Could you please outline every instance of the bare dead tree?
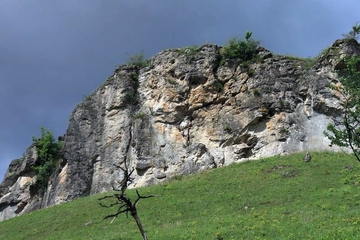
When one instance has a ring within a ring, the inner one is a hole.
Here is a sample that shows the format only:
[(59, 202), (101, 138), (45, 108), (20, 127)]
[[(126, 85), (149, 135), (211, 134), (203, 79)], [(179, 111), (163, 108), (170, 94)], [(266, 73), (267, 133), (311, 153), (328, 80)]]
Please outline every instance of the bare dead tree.
[(114, 185), (112, 189), (119, 192), (110, 196), (106, 196), (98, 199), (99, 201), (110, 198), (115, 198), (116, 201), (114, 203), (107, 205), (100, 202), (99, 205), (106, 208), (110, 208), (115, 206), (119, 206), (116, 213), (105, 216), (104, 219), (113, 218), (112, 221), (120, 215), (120, 214), (125, 213), (128, 218), (128, 213), (133, 217), (144, 240), (148, 240), (139, 216), (137, 212), (136, 204), (138, 203), (140, 199), (154, 197), (156, 196), (154, 195), (141, 196), (136, 189), (137, 198), (133, 201), (126, 195), (126, 191), (128, 187), (128, 185), (132, 183), (133, 179), (131, 176), (134, 171), (134, 167), (130, 172), (126, 163), (124, 168), (120, 166), (116, 165), (115, 166), (123, 171), (124, 175), (123, 180), (119, 184), (119, 188), (115, 188)]

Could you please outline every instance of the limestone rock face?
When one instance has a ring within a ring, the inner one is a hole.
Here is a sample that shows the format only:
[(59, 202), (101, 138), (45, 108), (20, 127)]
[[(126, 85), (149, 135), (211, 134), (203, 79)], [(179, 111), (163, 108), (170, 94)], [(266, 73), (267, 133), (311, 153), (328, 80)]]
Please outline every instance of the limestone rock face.
[(35, 209), (39, 209), (41, 205), (41, 201), (38, 196), (34, 196), (31, 186), (36, 180), (36, 176), (32, 169), (38, 159), (37, 151), (34, 146), (30, 146), (26, 151), (23, 158), (14, 160), (10, 163), (9, 167), (5, 175), (4, 181), (0, 185), (0, 221), (17, 216), (18, 214), (23, 213), (29, 212)]
[(330, 149), (329, 142), (323, 133), (332, 117), (339, 117), (341, 112), (341, 94), (328, 87), (332, 84), (340, 84), (334, 70), (342, 67), (341, 59), (348, 55), (360, 55), (360, 49), (357, 42), (338, 40), (309, 68), (303, 60), (275, 55), (260, 46), (257, 50), (258, 61), (249, 63), (239, 60), (224, 60), (221, 55), (219, 46), (207, 44), (195, 49), (171, 49), (160, 52), (151, 59), (148, 67), (141, 69), (135, 66), (120, 66), (111, 77), (82, 103), (75, 107), (66, 133), (59, 166), (51, 179), (47, 190), (42, 197), (31, 195), (30, 187), (34, 177), (28, 167), (31, 161), (36, 161), (36, 156), (26, 156), (24, 162), (16, 160), (11, 163), (4, 181), (0, 187), (0, 220), (26, 212), (26, 208), (32, 209), (45, 207), (69, 201), (79, 197), (111, 190), (123, 178), (122, 171), (116, 166), (124, 166), (125, 160), (130, 167), (135, 169), (134, 181), (131, 187), (136, 187), (159, 183), (177, 175), (189, 174), (246, 160), (298, 151), (325, 150)]

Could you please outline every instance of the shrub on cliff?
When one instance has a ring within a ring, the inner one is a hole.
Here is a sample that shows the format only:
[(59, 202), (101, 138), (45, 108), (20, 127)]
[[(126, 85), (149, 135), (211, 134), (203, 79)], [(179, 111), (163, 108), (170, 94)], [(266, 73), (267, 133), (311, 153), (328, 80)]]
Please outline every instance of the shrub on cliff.
[(40, 162), (35, 166), (33, 166), (33, 169), (37, 175), (37, 179), (35, 185), (37, 189), (41, 192), (47, 187), (48, 181), (51, 175), (56, 167), (56, 163), (58, 159), (59, 152), (62, 146), (62, 141), (56, 141), (51, 131), (41, 127), (41, 137), (39, 138), (33, 137), (33, 142), (37, 150)]
[(145, 59), (143, 50), (141, 53), (133, 55), (134, 56), (131, 56), (127, 64), (131, 66), (136, 66), (140, 68), (143, 68), (148, 66), (149, 65), (149, 61)]
[(234, 37), (229, 39), (228, 44), (223, 46), (221, 50), (221, 53), (223, 57), (231, 59), (239, 58), (245, 61), (251, 60), (254, 57), (256, 48), (259, 46), (259, 41), (257, 41), (251, 38), (252, 32), (248, 31), (245, 36), (245, 40)]
[(343, 37), (346, 39), (353, 39), (357, 40), (359, 38), (360, 32), (360, 27), (359, 23), (356, 23), (353, 27), (352, 25), (352, 30), (347, 33), (348, 34), (343, 34)]
[(350, 57), (343, 60), (345, 67), (338, 71), (340, 81), (342, 85), (338, 87), (333, 88), (343, 94), (344, 103), (343, 104), (344, 109), (340, 120), (336, 119), (333, 119), (334, 123), (327, 126), (327, 130), (323, 133), (330, 139), (331, 143), (340, 147), (350, 147), (357, 160), (360, 161), (360, 56)]

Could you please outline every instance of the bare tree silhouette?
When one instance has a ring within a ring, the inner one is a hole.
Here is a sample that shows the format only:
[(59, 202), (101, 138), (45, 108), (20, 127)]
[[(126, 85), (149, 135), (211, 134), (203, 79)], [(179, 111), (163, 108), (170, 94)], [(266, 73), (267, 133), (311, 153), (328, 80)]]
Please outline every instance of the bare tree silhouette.
[(131, 176), (134, 172), (134, 168), (130, 171), (125, 160), (125, 166), (124, 168), (120, 166), (116, 165), (115, 166), (123, 171), (124, 177), (119, 184), (119, 188), (115, 188), (114, 185), (112, 189), (119, 192), (110, 196), (106, 196), (98, 199), (99, 201), (110, 198), (115, 198), (116, 201), (113, 203), (108, 205), (100, 202), (99, 205), (106, 208), (110, 208), (115, 206), (119, 206), (116, 213), (105, 216), (104, 219), (113, 218), (112, 222), (116, 218), (121, 214), (126, 213), (127, 217), (129, 213), (133, 217), (144, 240), (148, 240), (145, 231), (143, 227), (139, 216), (137, 212), (136, 204), (138, 203), (140, 199), (154, 197), (156, 196), (154, 195), (141, 196), (136, 189), (137, 198), (133, 201), (126, 195), (126, 191), (128, 187), (128, 185), (132, 183), (133, 179)]

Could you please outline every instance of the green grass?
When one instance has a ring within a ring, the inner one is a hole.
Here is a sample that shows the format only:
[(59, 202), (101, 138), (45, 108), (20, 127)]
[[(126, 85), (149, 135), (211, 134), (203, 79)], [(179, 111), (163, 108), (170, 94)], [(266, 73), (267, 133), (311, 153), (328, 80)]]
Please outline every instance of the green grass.
[[(346, 155), (338, 153), (321, 152), (323, 153), (312, 153), (312, 160), (309, 164), (302, 161), (303, 153), (289, 155), (283, 157), (279, 156), (227, 166), (184, 177), (179, 181), (172, 181), (165, 184), (138, 189), (142, 195), (155, 194), (160, 196), (142, 200), (138, 204), (138, 211), (149, 239), (159, 240), (180, 239), (327, 239), (360, 239), (360, 163)], [(116, 211), (99, 207), (97, 199), (103, 194), (79, 199), (66, 204), (60, 205), (14, 218), (0, 223), (0, 239), (130, 239), (142, 239), (132, 218), (122, 215), (111, 223), (111, 219), (102, 220), (103, 217)], [(134, 196), (134, 191), (129, 191), (129, 196)]]

